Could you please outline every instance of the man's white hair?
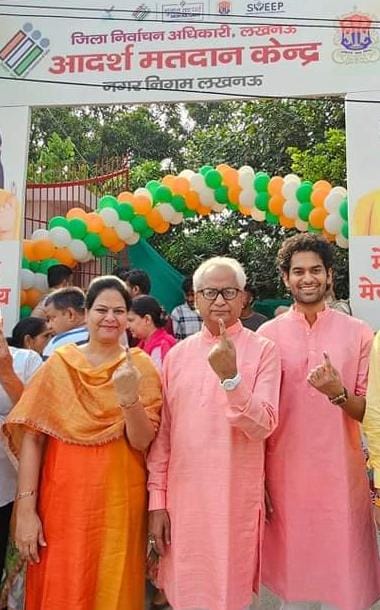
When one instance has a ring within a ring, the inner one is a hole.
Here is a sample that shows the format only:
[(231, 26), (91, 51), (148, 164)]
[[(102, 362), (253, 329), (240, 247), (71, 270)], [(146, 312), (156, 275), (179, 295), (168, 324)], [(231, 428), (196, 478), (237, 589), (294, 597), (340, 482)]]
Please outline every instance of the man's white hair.
[(230, 269), (235, 275), (238, 286), (240, 290), (244, 290), (247, 281), (245, 272), (241, 264), (236, 260), (230, 257), (225, 257), (217, 256), (209, 259), (202, 263), (195, 271), (193, 277), (193, 286), (195, 292), (202, 288), (203, 276), (208, 272), (216, 268), (220, 268), (222, 267)]

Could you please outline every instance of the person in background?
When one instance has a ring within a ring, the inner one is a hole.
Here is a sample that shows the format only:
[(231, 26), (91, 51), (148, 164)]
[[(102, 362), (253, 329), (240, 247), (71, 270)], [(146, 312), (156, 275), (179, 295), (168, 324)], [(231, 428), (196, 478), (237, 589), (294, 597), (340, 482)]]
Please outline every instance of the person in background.
[(263, 553), (263, 584), (282, 599), (282, 610), (310, 610), (315, 602), (320, 610), (364, 610), (369, 608), (380, 598), (380, 565), (370, 499), (370, 491), (361, 445), (361, 422), (364, 416), (369, 356), (374, 333), (364, 322), (327, 307), (325, 299), (332, 281), (334, 253), (332, 245), (321, 235), (302, 233), (284, 240), (278, 254), (278, 264), (284, 283), (294, 299), (294, 305), (285, 313), (260, 327), (258, 334), (275, 342), (280, 349), (282, 373), (279, 426), (266, 444), (266, 489), (272, 504), (265, 530)]
[(129, 268), (125, 266), (122, 266), (118, 265), (113, 268), (112, 274), (120, 279), (124, 282), (126, 281), (128, 273), (129, 273)]
[(35, 317), (26, 317), (18, 322), (13, 329), (11, 337), (7, 340), (9, 345), (16, 348), (22, 348), (32, 350), (42, 355), (44, 349), (51, 337), (51, 332), (48, 327), (47, 321), (41, 318)]
[(196, 333), (201, 329), (202, 323), (202, 319), (201, 317), (195, 308), (195, 298), (193, 286), (193, 281), (191, 277), (186, 277), (183, 282), (182, 287), (184, 293), (185, 299), (184, 303), (174, 308), (171, 314), (171, 318), (173, 327), (173, 334), (177, 340), (182, 340)]
[(133, 299), (128, 314), (128, 326), (133, 336), (139, 340), (138, 347), (146, 352), (152, 359), (159, 370), (161, 370), (163, 361), (167, 353), (176, 342), (176, 339), (165, 330), (167, 322), (167, 316), (156, 299), (147, 295), (142, 295)]
[(266, 316), (257, 312), (252, 309), (255, 297), (255, 289), (251, 284), (247, 283), (244, 289), (243, 296), (243, 306), (240, 318), (242, 325), (250, 330), (255, 331), (267, 320)]
[(45, 309), (48, 321), (48, 326), (50, 330), (54, 335), (46, 346), (43, 352), (43, 359), (46, 360), (57, 348), (70, 343), (74, 343), (77, 345), (82, 345), (88, 342), (88, 332), (85, 321), (85, 296), (83, 291), (77, 287), (69, 287), (57, 290), (50, 294), (46, 300)]
[[(0, 318), (0, 426), (4, 422), (7, 415), (20, 398), (24, 389), (24, 385), (32, 376), (42, 363), (41, 357), (34, 351), (9, 347), (3, 333), (2, 320)], [(0, 582), (2, 578), (9, 533), (9, 526), (16, 492), (17, 472), (14, 464), (12, 464), (6, 452), (3, 444), (0, 439)]]
[(22, 397), (3, 425), (3, 431), (10, 449), (19, 460), (19, 469), (16, 511), (16, 544), (28, 564), (26, 579), (26, 610), (96, 610), (143, 610), (144, 600), (146, 541), (146, 488), (145, 453), (155, 435), (162, 401), (159, 375), (148, 356), (139, 349), (128, 351), (120, 344), (120, 335), (125, 331), (130, 297), (122, 281), (112, 276), (104, 276), (91, 281), (86, 298), (86, 307), (89, 342), (81, 346), (70, 344), (57, 349), (31, 380)]
[(149, 295), (151, 288), (151, 282), (148, 274), (144, 270), (138, 269), (134, 269), (126, 272), (124, 280), (132, 298), (141, 295)]
[(283, 314), (287, 313), (287, 312), (290, 308), (289, 306), (283, 305), (279, 305), (274, 311), (274, 317), (277, 317)]
[(34, 317), (39, 317), (45, 319), (47, 318), (45, 307), (46, 301), (50, 293), (57, 289), (67, 287), (72, 285), (73, 277), (73, 272), (71, 268), (62, 264), (52, 266), (48, 269), (47, 278), (49, 289), (47, 293), (36, 306), (33, 310), (31, 315)]
[(349, 301), (344, 299), (337, 299), (334, 288), (332, 284), (326, 296), (326, 304), (331, 308), (351, 316), (352, 313)]

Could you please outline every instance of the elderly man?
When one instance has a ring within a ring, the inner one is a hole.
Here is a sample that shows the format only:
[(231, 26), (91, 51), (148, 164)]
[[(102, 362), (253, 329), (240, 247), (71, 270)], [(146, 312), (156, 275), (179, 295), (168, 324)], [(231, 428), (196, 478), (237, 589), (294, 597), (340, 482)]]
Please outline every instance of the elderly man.
[(260, 568), (262, 535), (264, 519), (264, 441), (276, 427), (280, 372), (278, 352), (273, 343), (244, 328), (239, 320), (246, 281), (245, 273), (238, 262), (229, 258), (216, 257), (205, 262), (196, 271), (193, 278), (197, 307), (204, 321), (201, 331), (180, 342), (168, 354), (163, 366), (164, 408), (161, 428), (148, 458), (150, 502), (150, 541), (157, 553), (161, 555), (159, 582), (174, 610), (244, 610), (249, 607), (253, 590), (257, 591)]

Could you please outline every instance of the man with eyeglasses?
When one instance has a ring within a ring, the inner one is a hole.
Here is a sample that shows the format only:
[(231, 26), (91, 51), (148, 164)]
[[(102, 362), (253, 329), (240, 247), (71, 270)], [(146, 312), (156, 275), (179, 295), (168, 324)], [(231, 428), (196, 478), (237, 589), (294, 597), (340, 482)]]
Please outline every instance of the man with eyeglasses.
[(242, 307), (246, 276), (240, 264), (232, 258), (216, 257), (205, 262), (196, 270), (193, 279), (197, 308), (204, 322), (201, 331), (180, 342), (168, 354), (163, 367), (164, 406), (160, 430), (148, 457), (150, 503), (149, 542), (161, 557), (158, 581), (174, 610), (248, 610), (252, 599), (252, 591), (258, 588), (264, 515), (264, 441), (276, 428), (280, 372), (278, 351), (273, 343), (244, 328), (239, 319)]

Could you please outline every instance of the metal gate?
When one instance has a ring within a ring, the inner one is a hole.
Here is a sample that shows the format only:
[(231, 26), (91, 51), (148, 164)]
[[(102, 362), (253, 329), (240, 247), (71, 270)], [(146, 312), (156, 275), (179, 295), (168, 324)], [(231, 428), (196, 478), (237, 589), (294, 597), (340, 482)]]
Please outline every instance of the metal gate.
[[(128, 190), (128, 167), (124, 159), (114, 158), (94, 165), (95, 166), (81, 165), (65, 170), (65, 181), (54, 182), (50, 183), (43, 182), (43, 173), (37, 170), (32, 176), (32, 181), (27, 183), (26, 194), (24, 224), (24, 238), (29, 239), (35, 229), (47, 227), (49, 219), (55, 216), (65, 216), (70, 209), (78, 207), (90, 213), (96, 209), (99, 199), (106, 194), (118, 195), (122, 191)], [(74, 271), (74, 284), (86, 289), (92, 278), (104, 274), (110, 273), (116, 264), (127, 265), (127, 254), (126, 249), (117, 254), (110, 253), (103, 258), (78, 265)]]

